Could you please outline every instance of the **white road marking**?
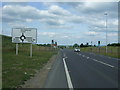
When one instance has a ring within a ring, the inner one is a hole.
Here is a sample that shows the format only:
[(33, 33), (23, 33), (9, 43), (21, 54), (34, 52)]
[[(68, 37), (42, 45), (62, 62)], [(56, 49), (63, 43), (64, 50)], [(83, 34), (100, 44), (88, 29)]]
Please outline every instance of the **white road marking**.
[(72, 83), (68, 70), (65, 60), (65, 58), (63, 58), (63, 60), (65, 71), (67, 79), (69, 89), (72, 90), (73, 90), (73, 86)]
[(68, 58), (66, 55), (65, 59)]
[[(108, 64), (98, 60), (94, 59), (91, 58), (92, 60), (100, 63), (108, 66), (112, 68), (115, 67), (115, 66)], [(87, 57), (88, 60), (90, 57), (88, 57), (84, 55), (81, 56), (86, 57)]]
[(89, 59), (89, 57), (86, 58)]
[(65, 57), (66, 56), (64, 52), (63, 56)]
[(85, 55), (81, 55), (84, 57), (85, 57)]
[(100, 63), (108, 66), (113, 68), (114, 66), (103, 62), (95, 59), (91, 59), (93, 60)]

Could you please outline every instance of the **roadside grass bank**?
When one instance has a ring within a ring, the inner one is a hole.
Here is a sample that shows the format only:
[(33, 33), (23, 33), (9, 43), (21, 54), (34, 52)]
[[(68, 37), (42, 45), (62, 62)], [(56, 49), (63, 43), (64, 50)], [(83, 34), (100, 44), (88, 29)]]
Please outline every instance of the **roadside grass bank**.
[(107, 50), (107, 54), (106, 51), (106, 47), (87, 47), (81, 48), (81, 51), (88, 52), (90, 52), (103, 55), (112, 57), (116, 58), (120, 58), (119, 54), (120, 56), (120, 47), (114, 46), (108, 46)]
[(3, 36), (2, 37), (2, 88), (13, 88), (20, 87), (18, 86), (24, 84), (25, 80), (26, 81), (35, 75), (35, 73), (41, 69), (49, 60), (53, 55), (57, 54), (58, 50), (54, 50), (50, 47), (45, 47), (34, 45), (33, 46), (33, 55), (31, 59), (30, 54), (30, 44), (19, 44), (19, 51), (18, 55), (15, 55), (15, 44), (11, 43), (11, 37)]

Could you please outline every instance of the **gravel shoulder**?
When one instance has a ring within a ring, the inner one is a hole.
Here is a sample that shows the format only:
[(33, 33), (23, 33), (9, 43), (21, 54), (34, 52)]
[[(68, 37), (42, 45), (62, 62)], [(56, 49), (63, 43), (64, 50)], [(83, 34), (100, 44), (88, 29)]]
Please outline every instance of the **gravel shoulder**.
[(25, 82), (25, 84), (20, 87), (25, 88), (44, 88), (44, 85), (47, 78), (49, 72), (51, 68), (57, 57), (57, 55), (53, 55), (50, 59), (47, 64), (46, 63), (42, 69), (39, 69), (41, 70), (37, 72), (34, 77), (33, 77)]

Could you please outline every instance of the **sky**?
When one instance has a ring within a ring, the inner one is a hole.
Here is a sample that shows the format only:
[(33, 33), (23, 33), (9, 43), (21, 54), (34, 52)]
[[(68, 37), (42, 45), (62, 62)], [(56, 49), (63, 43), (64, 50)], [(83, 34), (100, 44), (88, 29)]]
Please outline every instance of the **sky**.
[[(0, 10), (2, 10), (2, 34), (5, 35), (11, 36), (11, 32), (12, 28), (21, 27), (33, 28), (37, 28), (37, 43), (42, 43), (40, 44), (47, 43), (51, 43), (51, 40), (55, 40), (58, 44), (59, 45), (72, 45), (76, 43), (80, 45), (82, 43), (86, 44), (87, 42), (90, 44), (97, 45), (98, 41), (101, 41), (101, 45), (105, 45), (106, 43), (106, 30), (105, 26), (106, 22), (106, 17), (107, 19), (107, 29), (108, 35), (107, 33), (108, 38), (107, 42), (110, 43), (117, 43), (118, 41), (118, 3), (116, 2), (2, 2), (2, 4), (0, 4)], [(107, 13), (107, 16), (104, 14)]]

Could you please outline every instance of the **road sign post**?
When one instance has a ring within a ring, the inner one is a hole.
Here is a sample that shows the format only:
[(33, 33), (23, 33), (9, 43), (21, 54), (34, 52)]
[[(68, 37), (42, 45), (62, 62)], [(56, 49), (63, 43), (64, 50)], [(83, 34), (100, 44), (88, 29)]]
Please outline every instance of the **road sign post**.
[(32, 57), (32, 42), (30, 45), (30, 57)]
[(18, 43), (16, 43), (16, 55), (18, 55)]

